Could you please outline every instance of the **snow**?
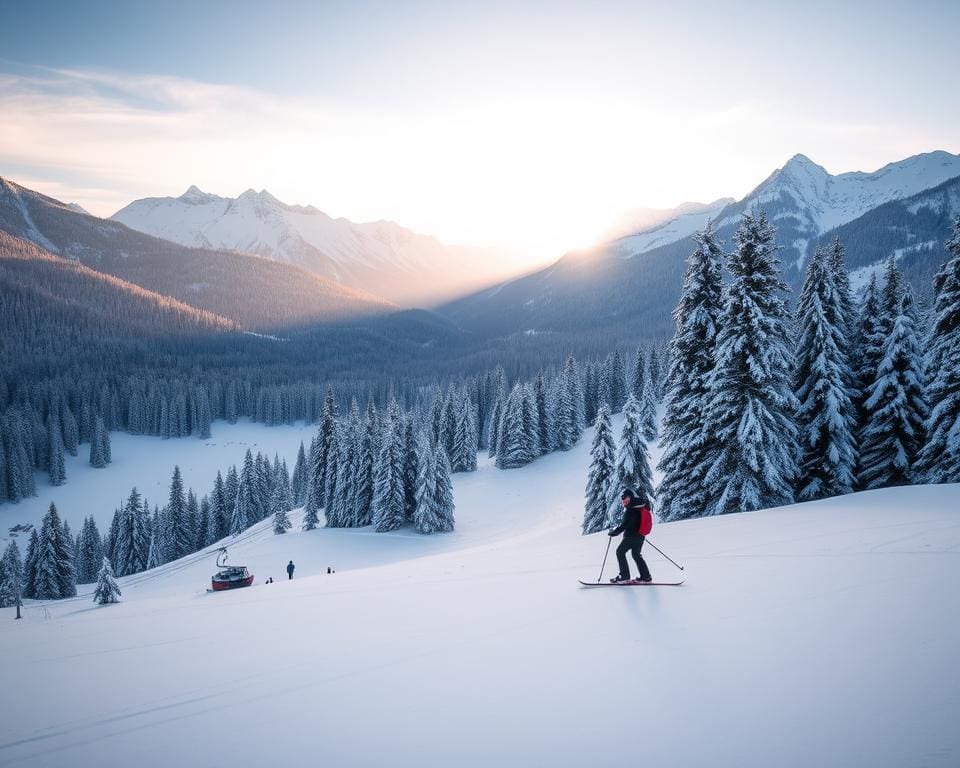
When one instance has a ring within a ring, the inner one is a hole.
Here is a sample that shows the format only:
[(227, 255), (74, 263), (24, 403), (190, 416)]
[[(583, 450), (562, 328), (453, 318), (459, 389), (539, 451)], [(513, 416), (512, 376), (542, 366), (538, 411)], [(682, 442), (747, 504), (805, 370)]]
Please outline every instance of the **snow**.
[(106, 533), (114, 511), (126, 498), (133, 485), (146, 497), (152, 506), (166, 504), (174, 465), (180, 465), (185, 487), (194, 489), (200, 498), (211, 490), (218, 470), (226, 477), (227, 470), (233, 463), (241, 467), (246, 449), (262, 452), (272, 460), (275, 453), (286, 460), (292, 472), (301, 439), (308, 448), (318, 426), (304, 424), (272, 426), (242, 420), (235, 424), (219, 421), (212, 425), (210, 438), (205, 440), (193, 437), (165, 440), (155, 437), (116, 432), (110, 434), (112, 463), (100, 470), (89, 465), (89, 444), (81, 444), (77, 456), (66, 455), (67, 482), (58, 488), (50, 485), (46, 473), (35, 473), (37, 495), (13, 504), (0, 504), (0, 545), (5, 546), (9, 528), (22, 523), (38, 524), (52, 501), (76, 535), (85, 517), (92, 513), (102, 534)]
[(627, 258), (647, 252), (662, 245), (672, 243), (703, 229), (709, 221), (717, 215), (732, 200), (725, 198), (696, 210), (679, 215), (635, 234), (617, 239), (612, 244), (616, 254)]
[(935, 151), (891, 163), (872, 173), (852, 172), (833, 175), (803, 155), (795, 155), (783, 168), (776, 171), (748, 197), (752, 204), (762, 205), (787, 195), (794, 199), (813, 235), (827, 231), (857, 218), (873, 208), (889, 201), (909, 197), (960, 175), (960, 156), (941, 151)]
[[(0, 762), (10, 766), (331, 765), (372, 766), (606, 766), (640, 754), (652, 766), (954, 766), (960, 757), (960, 733), (955, 728), (960, 620), (955, 609), (960, 548), (956, 486), (898, 488), (778, 509), (654, 526), (652, 541), (685, 566), (682, 588), (580, 589), (575, 581), (595, 579), (608, 539), (580, 535), (590, 432), (569, 452), (551, 454), (520, 470), (496, 471), (484, 457), (476, 474), (454, 476), (458, 530), (425, 538), (408, 531), (377, 535), (368, 529), (311, 531), (272, 535), (267, 520), (242, 535), (230, 551), (230, 562), (249, 566), (257, 581), (250, 589), (208, 595), (214, 555), (194, 555), (149, 573), (118, 579), (123, 595), (118, 605), (95, 607), (85, 586), (76, 600), (27, 604), (24, 621), (0, 623), (0, 656), (7, 660), (0, 703)], [(644, 548), (655, 579), (678, 575), (656, 552)], [(298, 568), (292, 583), (280, 578), (291, 557)]]
[[(369, 289), (371, 280), (376, 280), (387, 298), (398, 300), (413, 290), (408, 283), (413, 280), (422, 282), (427, 272), (435, 282), (443, 274), (449, 281), (455, 273), (463, 283), (463, 274), (475, 274), (479, 283), (494, 276), (501, 278), (515, 270), (508, 255), (490, 250), (445, 245), (432, 237), (416, 233), (388, 221), (355, 223), (343, 218), (335, 219), (313, 206), (287, 205), (266, 191), (249, 189), (235, 199), (206, 193), (193, 185), (179, 198), (147, 198), (134, 201), (110, 218), (139, 231), (187, 246), (238, 250), (305, 267), (339, 282)], [(391, 288), (391, 282), (400, 283), (403, 290)], [(417, 295), (423, 295), (427, 289), (421, 286)]]

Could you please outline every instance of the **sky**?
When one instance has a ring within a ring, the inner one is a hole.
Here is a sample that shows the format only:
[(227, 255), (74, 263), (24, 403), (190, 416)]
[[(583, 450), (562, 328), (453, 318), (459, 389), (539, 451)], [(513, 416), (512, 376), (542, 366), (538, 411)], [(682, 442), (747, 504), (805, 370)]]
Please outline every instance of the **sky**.
[(140, 197), (178, 195), (193, 186), (230, 197), (252, 188), (357, 221), (389, 219), (447, 242), (508, 247), (532, 263), (593, 242), (628, 210), (743, 196), (799, 151), (833, 172), (872, 171), (889, 162), (937, 148), (960, 154), (960, 55), (960, 2), (733, 3), (661, 2), (363, 2), (61, 2), (0, 0), (0, 175), (106, 217)]

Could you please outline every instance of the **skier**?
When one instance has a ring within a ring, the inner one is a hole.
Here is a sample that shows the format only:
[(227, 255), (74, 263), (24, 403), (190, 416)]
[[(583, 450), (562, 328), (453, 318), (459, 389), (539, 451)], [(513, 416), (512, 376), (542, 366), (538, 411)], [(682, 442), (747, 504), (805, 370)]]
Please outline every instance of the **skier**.
[(293, 575), (295, 568), (293, 561), (291, 560), (288, 564), (286, 568), (288, 575), (288, 580), (292, 580)]
[(641, 554), (641, 550), (645, 537), (641, 530), (649, 531), (649, 525), (652, 520), (648, 501), (642, 491), (639, 496), (631, 488), (626, 488), (621, 495), (621, 501), (624, 507), (624, 514), (620, 525), (608, 533), (611, 538), (623, 532), (623, 538), (616, 550), (620, 573), (609, 581), (616, 583), (631, 580), (626, 554), (629, 550), (638, 568), (640, 582), (648, 583), (652, 581), (652, 576)]

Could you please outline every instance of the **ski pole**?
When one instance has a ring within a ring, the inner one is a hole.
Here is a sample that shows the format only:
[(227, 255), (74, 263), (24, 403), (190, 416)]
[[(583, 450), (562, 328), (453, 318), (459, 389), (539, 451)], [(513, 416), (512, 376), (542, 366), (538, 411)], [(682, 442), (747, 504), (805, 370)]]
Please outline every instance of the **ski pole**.
[(601, 568), (600, 574), (598, 577), (597, 583), (599, 584), (602, 578), (602, 576), (605, 565), (606, 560), (609, 553), (610, 545), (612, 541), (612, 537), (608, 537), (608, 542), (605, 554)]
[(678, 564), (661, 550), (648, 538), (645, 538), (646, 542), (650, 544), (650, 545), (670, 562), (681, 570), (685, 570), (683, 566)]

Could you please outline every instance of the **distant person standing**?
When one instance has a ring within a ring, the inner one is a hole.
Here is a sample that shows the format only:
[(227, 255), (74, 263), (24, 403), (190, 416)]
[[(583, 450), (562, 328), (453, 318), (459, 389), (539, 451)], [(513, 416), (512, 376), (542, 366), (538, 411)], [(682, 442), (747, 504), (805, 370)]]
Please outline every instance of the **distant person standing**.
[(293, 561), (291, 560), (288, 564), (286, 568), (288, 575), (288, 580), (292, 580), (293, 575), (295, 568)]

